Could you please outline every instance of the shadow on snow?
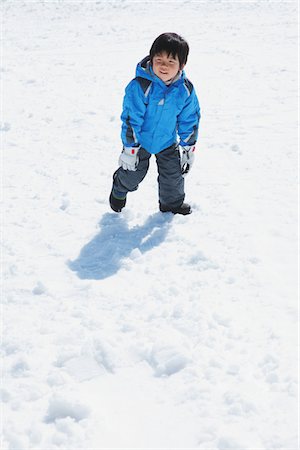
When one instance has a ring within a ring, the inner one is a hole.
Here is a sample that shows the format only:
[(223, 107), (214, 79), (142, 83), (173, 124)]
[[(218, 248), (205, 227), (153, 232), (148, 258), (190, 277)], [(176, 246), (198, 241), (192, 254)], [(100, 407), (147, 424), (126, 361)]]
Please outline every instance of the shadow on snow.
[(68, 263), (69, 268), (77, 273), (78, 277), (82, 279), (90, 279), (99, 280), (104, 279), (116, 273), (121, 267), (123, 259), (129, 256), (134, 249), (138, 249), (142, 254), (161, 244), (165, 239), (169, 229), (169, 225), (173, 219), (173, 214), (163, 214), (159, 212), (150, 216), (142, 226), (136, 226), (130, 229), (124, 217), (113, 213), (105, 213), (99, 225), (102, 230), (88, 243), (83, 247), (77, 259)]

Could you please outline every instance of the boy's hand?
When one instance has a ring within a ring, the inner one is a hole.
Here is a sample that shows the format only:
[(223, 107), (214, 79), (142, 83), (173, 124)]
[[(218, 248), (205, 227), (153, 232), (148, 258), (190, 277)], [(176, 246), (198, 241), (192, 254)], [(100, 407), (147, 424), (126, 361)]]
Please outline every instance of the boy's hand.
[(190, 170), (194, 162), (195, 154), (195, 145), (191, 145), (193, 146), (187, 146), (181, 147), (182, 152), (181, 159), (181, 167), (182, 175), (185, 176)]
[(123, 147), (123, 150), (119, 158), (119, 166), (121, 166), (124, 170), (135, 171), (136, 171), (139, 161), (138, 152), (140, 147)]

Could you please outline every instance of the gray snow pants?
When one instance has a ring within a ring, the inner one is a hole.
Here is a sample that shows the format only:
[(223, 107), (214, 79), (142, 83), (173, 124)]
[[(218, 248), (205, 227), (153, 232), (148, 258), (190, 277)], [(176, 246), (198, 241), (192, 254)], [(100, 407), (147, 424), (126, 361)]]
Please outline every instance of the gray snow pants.
[[(180, 207), (184, 200), (184, 179), (181, 172), (180, 157), (180, 153), (177, 144), (173, 144), (173, 145), (155, 155), (158, 169), (159, 202), (163, 205), (173, 208)], [(138, 154), (139, 156), (139, 163), (136, 171), (125, 170), (121, 167), (118, 168), (113, 177), (113, 191), (116, 197), (125, 198), (127, 193), (137, 190), (138, 186), (146, 175), (149, 167), (149, 162), (151, 154), (141, 147)]]

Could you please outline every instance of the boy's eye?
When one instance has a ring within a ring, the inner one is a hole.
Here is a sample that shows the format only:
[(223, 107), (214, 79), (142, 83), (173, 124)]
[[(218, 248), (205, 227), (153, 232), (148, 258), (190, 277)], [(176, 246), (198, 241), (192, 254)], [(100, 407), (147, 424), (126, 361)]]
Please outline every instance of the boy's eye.
[[(162, 60), (158, 58), (155, 59), (156, 63), (161, 64), (162, 62)], [(175, 61), (173, 60), (169, 61), (168, 60), (168, 64), (173, 65), (175, 64)]]

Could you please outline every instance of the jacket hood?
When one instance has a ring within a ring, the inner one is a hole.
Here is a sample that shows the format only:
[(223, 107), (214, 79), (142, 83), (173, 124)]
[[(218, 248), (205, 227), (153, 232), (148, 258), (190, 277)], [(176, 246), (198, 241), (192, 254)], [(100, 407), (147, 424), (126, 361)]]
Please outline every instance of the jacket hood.
[[(144, 58), (137, 64), (136, 71), (136, 77), (142, 77), (152, 81), (157, 82), (163, 85), (163, 86), (167, 86), (167, 84), (154, 74), (150, 60), (150, 56), (149, 55)], [(170, 84), (173, 84), (181, 80), (182, 83), (186, 77), (184, 72), (182, 69), (177, 75), (174, 79)]]

